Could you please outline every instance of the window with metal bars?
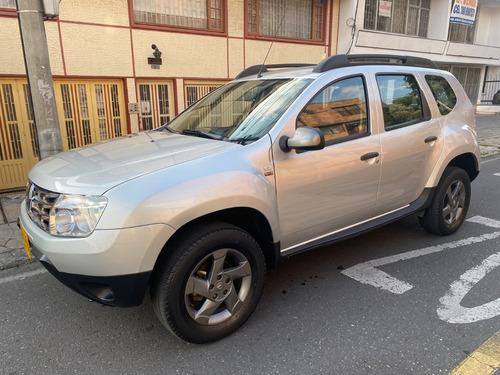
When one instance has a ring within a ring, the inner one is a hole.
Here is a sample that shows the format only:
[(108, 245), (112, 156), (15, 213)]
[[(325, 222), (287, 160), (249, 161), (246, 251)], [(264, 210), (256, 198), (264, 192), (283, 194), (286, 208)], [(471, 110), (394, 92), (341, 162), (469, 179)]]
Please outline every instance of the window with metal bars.
[(224, 28), (225, 0), (159, 0), (155, 1), (145, 0), (132, 0), (134, 23), (160, 25), (178, 28), (195, 29), (200, 29), (218, 32), (223, 32)]
[(278, 0), (247, 0), (246, 5), (247, 29), (248, 35), (264, 36), (319, 41), (323, 40), (323, 31), (325, 12), (325, 0), (298, 0), (294, 1)]
[(400, 34), (412, 35), (422, 37), (427, 37), (428, 27), (430, 12), (430, 4), (431, 0), (395, 0), (391, 2), (378, 0), (366, 0), (365, 4), (364, 19), (364, 29), (383, 31)]
[(212, 84), (194, 85), (186, 85), (186, 101), (187, 107), (191, 106), (194, 103), (206, 95), (220, 86), (222, 84), (216, 83)]
[(16, 8), (16, 0), (0, 0), (0, 10), (15, 10)]
[(469, 44), (473, 44), (475, 36), (477, 20), (479, 11), (475, 15), (475, 20), (473, 25), (469, 25), (451, 22), (450, 22), (449, 26), (448, 35), (448, 41), (459, 43)]

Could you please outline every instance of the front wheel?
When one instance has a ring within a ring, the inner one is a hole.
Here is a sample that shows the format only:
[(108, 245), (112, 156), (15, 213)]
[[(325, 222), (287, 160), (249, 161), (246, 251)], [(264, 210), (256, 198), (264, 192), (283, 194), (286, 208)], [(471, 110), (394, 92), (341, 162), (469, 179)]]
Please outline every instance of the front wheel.
[(443, 235), (448, 235), (457, 231), (465, 219), (468, 209), (470, 201), (471, 191), (469, 176), (463, 169), (456, 167), (447, 167), (444, 172), (438, 185), (430, 206), (426, 210), (423, 217), (419, 217), (419, 221), (426, 231), (436, 234)]
[(247, 232), (230, 224), (214, 223), (192, 228), (190, 235), (179, 242), (165, 264), (160, 264), (161, 270), (151, 290), (154, 310), (160, 321), (172, 332), (185, 341), (196, 343), (203, 343), (215, 341), (228, 335), (240, 327), (249, 317), (260, 299), (265, 279), (265, 260), (259, 245)]

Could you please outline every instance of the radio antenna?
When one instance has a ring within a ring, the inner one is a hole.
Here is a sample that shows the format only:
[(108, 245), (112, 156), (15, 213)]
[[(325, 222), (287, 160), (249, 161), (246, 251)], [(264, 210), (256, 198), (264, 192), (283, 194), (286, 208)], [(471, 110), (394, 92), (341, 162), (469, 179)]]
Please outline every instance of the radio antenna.
[(274, 36), (266, 55), (264, 60), (261, 66), (257, 75), (257, 78), (261, 78), (262, 74), (262, 70), (264, 69), (266, 60), (267, 60), (269, 54), (274, 42), (275, 41), (280, 30), (284, 19), (288, 9), (290, 2), (288, 1), (283, 15)]

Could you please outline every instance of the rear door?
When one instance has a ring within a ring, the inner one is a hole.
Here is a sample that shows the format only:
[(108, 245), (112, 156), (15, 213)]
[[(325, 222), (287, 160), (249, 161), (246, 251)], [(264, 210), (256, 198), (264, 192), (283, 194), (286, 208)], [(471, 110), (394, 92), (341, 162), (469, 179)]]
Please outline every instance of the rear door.
[(379, 215), (404, 206), (416, 200), (422, 192), (437, 162), (443, 147), (443, 140), (439, 118), (431, 118), (430, 110), (421, 89), (423, 82), (419, 81), (419, 76), (409, 73), (378, 73), (375, 78), (380, 94), (382, 110), (378, 111), (379, 115), (378, 121), (383, 125), (380, 139), (382, 152), (381, 159), (381, 176), (375, 215)]

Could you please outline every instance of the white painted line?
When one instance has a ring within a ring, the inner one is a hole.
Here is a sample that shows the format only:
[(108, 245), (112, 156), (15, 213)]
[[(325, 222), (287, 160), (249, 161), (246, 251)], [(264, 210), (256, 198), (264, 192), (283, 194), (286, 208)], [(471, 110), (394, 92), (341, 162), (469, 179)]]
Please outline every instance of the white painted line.
[(497, 176), (500, 176), (500, 173), (496, 173), (493, 175)]
[(412, 289), (412, 285), (391, 276), (385, 272), (373, 267), (372, 262), (365, 262), (354, 266), (345, 270), (341, 271), (341, 273), (361, 283), (371, 285), (377, 288), (391, 292), (395, 294), (402, 294)]
[[(374, 267), (378, 267), (427, 255), (440, 252), (446, 250), (462, 247), (473, 244), (482, 242), (500, 237), (500, 231), (489, 233), (452, 242), (425, 248), (361, 263), (340, 272), (364, 284), (371, 285), (377, 288), (397, 294), (402, 294), (412, 289), (413, 285), (393, 277), (385, 272)], [(490, 219), (476, 216), (468, 220), (496, 228), (500, 228), (500, 222)]]
[(495, 228), (500, 229), (500, 221), (498, 221), (493, 219), (487, 218), (480, 216), (475, 216), (468, 219), (466, 220), (469, 222), (471, 222), (476, 223)]
[(35, 276), (41, 274), (45, 273), (48, 271), (45, 269), (40, 269), (38, 270), (32, 271), (12, 276), (1, 278), (0, 279), (0, 284), (2, 284), (18, 280), (23, 280), (27, 278)]
[(442, 320), (451, 323), (460, 323), (462, 324), (475, 322), (491, 318), (499, 315), (500, 309), (500, 298), (476, 307), (469, 308), (459, 305), (463, 299), (475, 285), (491, 271), (500, 265), (500, 252), (490, 256), (479, 265), (469, 270), (462, 275), (459, 280), (452, 283), (448, 292), (440, 299), (441, 305), (437, 310), (438, 317)]
[(493, 161), (500, 160), (500, 157), (496, 157), (498, 158), (495, 158), (487, 160), (481, 160), (481, 164), (487, 163)]
[(381, 266), (411, 259), (422, 256), (440, 252), (444, 250), (457, 248), (493, 239), (500, 237), (500, 232), (494, 232), (475, 237), (470, 237), (465, 239), (412, 251), (382, 258), (358, 264), (341, 272), (343, 274), (365, 284), (397, 294), (403, 294), (414, 287), (410, 284), (395, 278), (380, 270), (375, 268)]

